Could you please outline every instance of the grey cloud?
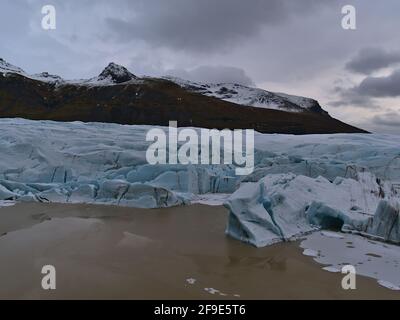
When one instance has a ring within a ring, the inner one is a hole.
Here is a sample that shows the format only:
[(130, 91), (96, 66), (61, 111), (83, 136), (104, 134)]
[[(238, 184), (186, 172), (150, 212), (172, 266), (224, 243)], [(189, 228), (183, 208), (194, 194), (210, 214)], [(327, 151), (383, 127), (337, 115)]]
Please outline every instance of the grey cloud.
[(384, 77), (367, 77), (360, 83), (358, 87), (354, 88), (355, 91), (362, 95), (373, 97), (395, 97), (400, 96), (400, 68), (388, 76)]
[(372, 117), (368, 120), (359, 125), (361, 125), (368, 130), (372, 132), (378, 132), (382, 133), (395, 134), (400, 135), (400, 112), (396, 112), (391, 110), (384, 113), (379, 114)]
[(400, 113), (391, 111), (393, 112), (388, 112), (383, 114), (374, 116), (372, 119), (372, 123), (379, 125), (388, 126), (397, 128), (400, 133)]
[(250, 77), (246, 74), (244, 70), (239, 68), (234, 67), (222, 66), (200, 66), (200, 67), (187, 71), (188, 70), (178, 69), (168, 70), (167, 73), (169, 75), (179, 77), (188, 80), (196, 82), (223, 83), (235, 83), (247, 86), (253, 86), (254, 84)]
[(365, 48), (360, 50), (358, 54), (346, 64), (346, 69), (352, 71), (359, 73), (365, 74), (369, 74), (373, 72), (400, 62), (400, 52), (390, 52), (380, 48)]
[(339, 96), (339, 99), (334, 101), (329, 102), (328, 105), (334, 107), (356, 107), (370, 109), (378, 109), (380, 108), (370, 97), (362, 95), (353, 88), (335, 87), (333, 91), (335, 93)]
[(353, 124), (359, 127), (361, 127), (371, 132), (382, 133), (393, 134), (400, 135), (400, 113), (392, 110), (390, 110), (373, 116), (367, 119), (357, 121), (357, 118)]
[(373, 98), (396, 97), (400, 96), (400, 68), (388, 76), (380, 77), (367, 77), (359, 84), (351, 88), (335, 87), (334, 92), (339, 95), (340, 99), (336, 101), (331, 102), (330, 105), (335, 107), (346, 106), (351, 106), (369, 108), (380, 108), (373, 102)]
[(162, 46), (182, 50), (201, 52), (213, 51), (219, 49), (224, 49), (231, 44), (238, 41), (244, 41), (249, 37), (256, 35), (263, 27), (280, 24), (287, 20), (292, 13), (299, 14), (312, 12), (314, 8), (327, 4), (331, 4), (337, 1), (319, 0), (303, 0), (300, 6), (297, 1), (283, 0), (253, 0), (249, 1), (237, 0), (169, 0), (135, 1), (129, 1), (132, 12), (132, 18), (121, 18), (111, 17), (105, 19), (112, 31), (113, 36), (126, 41), (130, 40), (141, 39), (155, 46)]

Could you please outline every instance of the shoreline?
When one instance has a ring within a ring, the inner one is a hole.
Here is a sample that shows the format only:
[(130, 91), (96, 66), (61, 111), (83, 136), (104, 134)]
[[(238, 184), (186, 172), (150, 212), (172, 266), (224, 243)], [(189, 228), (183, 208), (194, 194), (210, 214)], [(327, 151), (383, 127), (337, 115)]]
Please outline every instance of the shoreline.
[[(322, 265), (303, 255), (300, 242), (280, 243), (264, 248), (256, 248), (228, 237), (224, 234), (228, 212), (224, 207), (196, 204), (187, 206), (157, 209), (140, 209), (107, 205), (39, 203), (18, 203), (13, 206), (0, 208), (0, 274), (2, 285), (0, 289), (0, 298), (5, 299), (229, 299), (400, 299), (399, 293), (379, 286), (374, 279), (357, 275), (357, 289), (344, 291), (341, 287), (342, 274), (332, 273), (322, 270)], [(55, 265), (57, 272), (57, 290), (45, 291), (40, 287), (41, 267), (45, 264)]]

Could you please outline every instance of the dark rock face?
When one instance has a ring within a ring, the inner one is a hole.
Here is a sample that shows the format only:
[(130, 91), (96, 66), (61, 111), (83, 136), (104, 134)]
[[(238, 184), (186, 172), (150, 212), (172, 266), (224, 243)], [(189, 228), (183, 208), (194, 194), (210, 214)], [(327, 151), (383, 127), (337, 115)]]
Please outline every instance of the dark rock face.
[(101, 73), (98, 77), (99, 80), (109, 80), (114, 83), (121, 83), (129, 81), (138, 78), (130, 72), (124, 67), (116, 64), (114, 63), (110, 63)]

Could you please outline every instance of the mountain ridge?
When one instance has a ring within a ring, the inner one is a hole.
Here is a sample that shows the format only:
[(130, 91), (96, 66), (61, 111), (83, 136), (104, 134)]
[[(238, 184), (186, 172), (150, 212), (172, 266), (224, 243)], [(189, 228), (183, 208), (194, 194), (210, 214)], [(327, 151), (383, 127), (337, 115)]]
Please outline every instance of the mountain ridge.
[[(219, 89), (220, 96), (202, 92), (189, 88), (167, 78), (138, 77), (122, 66), (111, 62), (97, 77), (80, 80), (65, 80), (58, 76), (45, 73), (29, 75), (19, 68), (0, 59), (0, 117), (19, 117), (31, 119), (67, 121), (110, 122), (125, 124), (137, 124), (168, 125), (170, 120), (177, 120), (180, 126), (193, 126), (222, 129), (227, 128), (233, 129), (247, 128), (266, 133), (290, 133), (295, 134), (318, 133), (367, 132), (353, 127), (333, 118), (319, 106), (318, 102), (313, 99), (273, 93), (264, 90), (242, 86), (240, 89), (270, 98), (264, 100), (264, 106), (248, 104), (238, 104), (235, 99), (227, 98), (227, 92), (221, 92), (227, 85), (208, 85)], [(246, 117), (243, 116), (244, 105), (246, 109)], [(300, 100), (299, 104), (294, 103), (296, 99)], [(241, 85), (231, 84), (236, 88)], [(304, 107), (308, 102), (309, 108)]]

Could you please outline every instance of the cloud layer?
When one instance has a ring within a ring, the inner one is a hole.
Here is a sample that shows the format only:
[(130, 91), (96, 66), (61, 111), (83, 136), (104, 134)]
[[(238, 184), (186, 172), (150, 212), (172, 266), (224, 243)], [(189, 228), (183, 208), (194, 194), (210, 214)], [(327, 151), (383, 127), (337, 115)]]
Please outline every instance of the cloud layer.
[(167, 75), (174, 76), (184, 79), (196, 82), (225, 83), (235, 83), (240, 84), (246, 86), (254, 86), (254, 82), (250, 78), (243, 69), (233, 67), (221, 66), (201, 66), (191, 70), (177, 69), (168, 70), (166, 73)]
[(153, 46), (162, 46), (179, 50), (202, 52), (210, 52), (218, 50), (225, 50), (230, 46), (236, 45), (238, 41), (244, 41), (249, 37), (259, 34), (263, 27), (272, 26), (282, 24), (294, 14), (301, 14), (305, 12), (314, 10), (318, 6), (329, 4), (329, 0), (303, 0), (300, 6), (297, 1), (285, 0), (253, 0), (249, 1), (237, 0), (152, 0), (148, 1), (130, 0), (125, 4), (133, 14), (127, 17), (113, 17), (105, 19), (113, 36), (125, 41), (143, 40)]
[(387, 126), (391, 127), (398, 128), (400, 127), (400, 112), (395, 112), (391, 111), (393, 112), (388, 112), (383, 114), (374, 116), (372, 122), (377, 125)]
[(351, 71), (360, 73), (365, 74), (369, 74), (373, 72), (393, 65), (394, 64), (400, 63), (400, 52), (394, 52), (386, 51), (381, 48), (363, 48), (359, 53), (346, 64), (346, 68)]
[(365, 96), (376, 97), (395, 97), (400, 96), (400, 69), (396, 70), (388, 76), (378, 77), (368, 77), (363, 80), (355, 90), (360, 94)]

